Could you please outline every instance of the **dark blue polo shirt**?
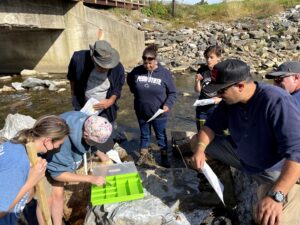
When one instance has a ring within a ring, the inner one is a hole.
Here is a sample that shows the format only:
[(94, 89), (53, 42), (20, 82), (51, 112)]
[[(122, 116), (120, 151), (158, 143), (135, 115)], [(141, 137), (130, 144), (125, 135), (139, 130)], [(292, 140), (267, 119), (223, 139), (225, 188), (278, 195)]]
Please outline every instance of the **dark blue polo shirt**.
[(297, 91), (292, 94), (292, 95), (296, 100), (299, 108), (300, 106), (300, 90)]
[(251, 99), (245, 104), (239, 103), (228, 106), (223, 100), (208, 120), (205, 125), (212, 129), (216, 133), (228, 128), (235, 145), (234, 147), (243, 167), (246, 172), (255, 173), (261, 172), (277, 163), (284, 158), (298, 162), (300, 162), (300, 111), (297, 106), (294, 98), (289, 93), (282, 89), (268, 84), (256, 83), (257, 87), (255, 92)]

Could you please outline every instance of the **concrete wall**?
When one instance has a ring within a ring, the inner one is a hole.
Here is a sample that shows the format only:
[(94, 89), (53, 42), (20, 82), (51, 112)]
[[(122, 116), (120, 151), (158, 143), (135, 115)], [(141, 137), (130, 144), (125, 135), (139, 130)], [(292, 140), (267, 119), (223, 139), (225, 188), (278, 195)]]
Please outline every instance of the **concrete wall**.
[(104, 11), (95, 9), (91, 9), (85, 6), (80, 2), (65, 1), (59, 0), (18, 0), (6, 1), (0, 1), (0, 73), (17, 73), (24, 69), (34, 69), (43, 72), (66, 72), (69, 61), (74, 51), (84, 49), (88, 49), (89, 44), (93, 44), (99, 38), (98, 31), (102, 30), (102, 39), (108, 40), (119, 52), (121, 57), (121, 62), (127, 67), (134, 66), (140, 59), (144, 46), (144, 33), (124, 24), (119, 22)]

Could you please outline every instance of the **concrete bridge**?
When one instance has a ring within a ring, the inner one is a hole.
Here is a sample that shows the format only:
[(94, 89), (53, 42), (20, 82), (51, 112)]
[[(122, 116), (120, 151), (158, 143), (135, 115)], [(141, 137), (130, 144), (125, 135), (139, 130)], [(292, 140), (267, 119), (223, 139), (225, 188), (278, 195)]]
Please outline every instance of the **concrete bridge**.
[(81, 2), (66, 0), (0, 0), (0, 73), (17, 73), (24, 69), (33, 69), (43, 72), (66, 72), (69, 61), (74, 51), (84, 49), (88, 49), (89, 44), (92, 44), (100, 38), (109, 41), (120, 53), (122, 63), (127, 67), (135, 65), (140, 59), (144, 46), (144, 33), (124, 23), (120, 22), (110, 14), (104, 11), (86, 6)]
[(81, 1), (87, 4), (94, 5), (98, 5), (114, 7), (125, 8), (133, 9), (137, 9), (146, 5), (146, 0), (109, 0), (73, 0), (76, 1)]

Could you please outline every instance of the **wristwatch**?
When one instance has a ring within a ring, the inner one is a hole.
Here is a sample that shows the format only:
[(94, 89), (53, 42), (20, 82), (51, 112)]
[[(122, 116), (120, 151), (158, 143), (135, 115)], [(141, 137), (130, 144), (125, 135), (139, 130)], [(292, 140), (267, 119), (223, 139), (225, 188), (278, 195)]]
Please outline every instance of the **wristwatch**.
[(281, 203), (285, 203), (286, 201), (286, 197), (283, 192), (279, 191), (274, 191), (270, 190), (267, 195), (271, 197), (271, 198), (277, 202)]

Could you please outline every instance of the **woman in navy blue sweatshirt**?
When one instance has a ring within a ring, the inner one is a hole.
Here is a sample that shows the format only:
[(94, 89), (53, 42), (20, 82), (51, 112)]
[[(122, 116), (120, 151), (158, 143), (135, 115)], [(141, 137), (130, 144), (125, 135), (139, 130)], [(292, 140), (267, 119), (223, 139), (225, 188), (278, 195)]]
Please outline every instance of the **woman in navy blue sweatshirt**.
[[(139, 165), (143, 164), (147, 159), (152, 158), (148, 148), (150, 143), (151, 133), (151, 125), (153, 128), (157, 139), (157, 143), (161, 150), (161, 165), (169, 168), (169, 164), (167, 150), (168, 149), (167, 142), (166, 128), (169, 112), (176, 99), (176, 88), (171, 75), (170, 71), (157, 62), (157, 47), (154, 45), (150, 45), (144, 50), (142, 58), (143, 60), (143, 64), (134, 68), (127, 76), (127, 82), (131, 91), (134, 95), (134, 107), (140, 128), (141, 135), (140, 138), (140, 144), (141, 156), (137, 163)], [(148, 120), (156, 113), (158, 109), (162, 109), (164, 112), (159, 116), (153, 120), (147, 123)]]

